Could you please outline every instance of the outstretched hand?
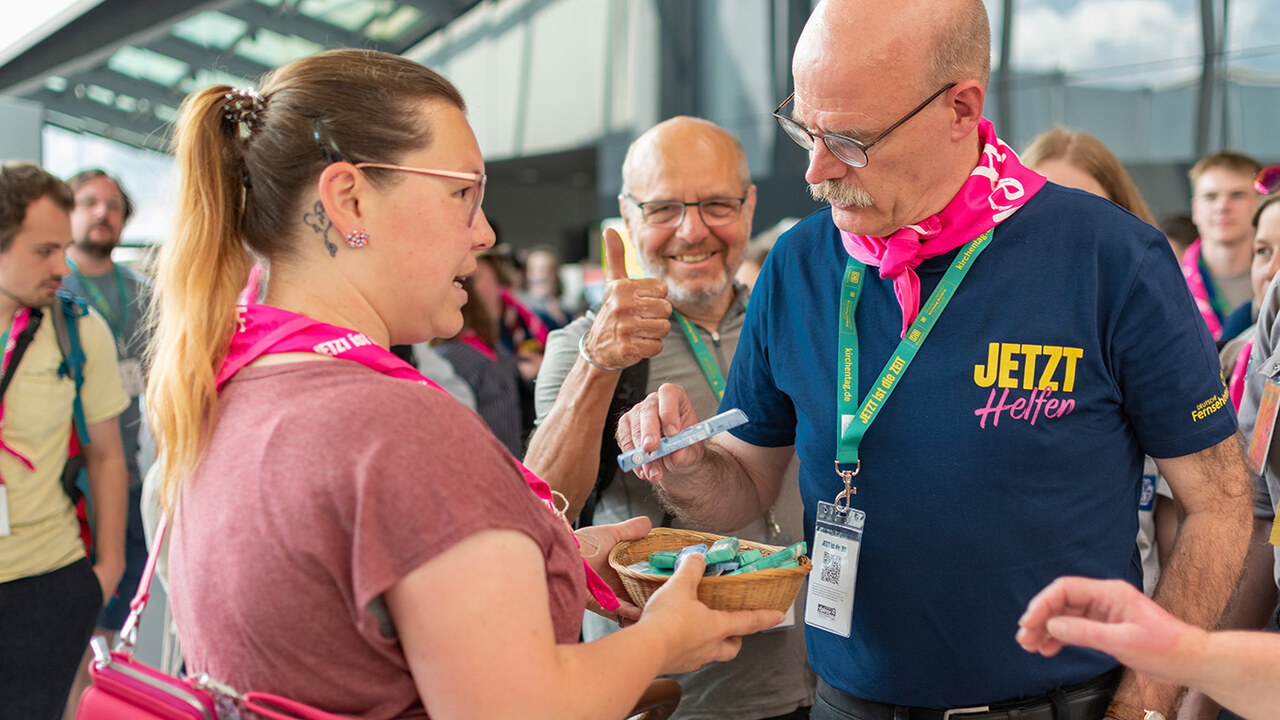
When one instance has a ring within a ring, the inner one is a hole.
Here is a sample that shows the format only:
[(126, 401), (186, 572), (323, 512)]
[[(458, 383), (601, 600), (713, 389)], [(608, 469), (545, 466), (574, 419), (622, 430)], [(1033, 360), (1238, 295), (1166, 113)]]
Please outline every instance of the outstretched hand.
[(667, 286), (663, 280), (656, 278), (629, 278), (626, 271), (625, 247), (621, 238), (615, 230), (607, 229), (604, 235), (606, 267), (606, 285), (603, 301), (585, 341), (585, 351), (596, 364), (611, 368), (624, 368), (658, 354), (663, 346), (663, 339), (670, 331), (671, 304), (667, 299)]
[(1206, 634), (1178, 620), (1131, 585), (1121, 580), (1102, 580), (1074, 577), (1058, 578), (1034, 597), (1020, 620), (1016, 639), (1025, 650), (1052, 657), (1067, 645), (1088, 647), (1111, 655), (1127, 667), (1156, 679), (1183, 685), (1193, 669), (1187, 648), (1189, 644), (1203, 642)]

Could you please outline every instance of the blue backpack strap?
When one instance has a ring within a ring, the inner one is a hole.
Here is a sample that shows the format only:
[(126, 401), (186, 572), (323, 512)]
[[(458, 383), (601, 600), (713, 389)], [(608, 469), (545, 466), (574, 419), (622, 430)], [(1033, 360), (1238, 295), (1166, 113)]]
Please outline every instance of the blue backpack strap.
[(81, 400), (81, 390), (84, 380), (84, 367), (86, 360), (80, 340), (78, 329), (78, 319), (88, 313), (88, 308), (84, 301), (60, 290), (57, 292), (59, 308), (53, 312), (53, 321), (63, 359), (58, 368), (58, 377), (69, 377), (75, 382), (75, 396), (73, 404), (73, 412), (75, 427), (80, 441), (83, 445), (91, 442), (88, 431)]

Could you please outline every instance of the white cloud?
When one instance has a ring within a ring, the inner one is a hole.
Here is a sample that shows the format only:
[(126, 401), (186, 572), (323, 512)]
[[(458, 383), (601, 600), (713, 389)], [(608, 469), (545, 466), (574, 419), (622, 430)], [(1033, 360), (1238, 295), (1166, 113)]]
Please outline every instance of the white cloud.
[(1044, 72), (1061, 71), (1072, 75), (1074, 81), (1090, 84), (1135, 86), (1164, 83), (1194, 77), (1198, 72), (1201, 51), (1198, 16), (1192, 3), (1172, 0), (1083, 0), (1075, 2), (1037, 0), (1020, 7), (1015, 15), (1015, 42), (1013, 53), (1015, 69)]
[(1280, 72), (1280, 4), (1274, 0), (1234, 0), (1229, 7), (1227, 47), (1233, 65), (1254, 70)]

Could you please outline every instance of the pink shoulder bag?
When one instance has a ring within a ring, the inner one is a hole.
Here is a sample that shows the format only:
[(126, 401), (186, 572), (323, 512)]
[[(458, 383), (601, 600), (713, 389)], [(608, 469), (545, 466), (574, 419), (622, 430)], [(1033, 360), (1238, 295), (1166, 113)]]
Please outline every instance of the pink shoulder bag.
[(133, 658), (138, 623), (150, 595), (149, 589), (166, 530), (167, 518), (162, 517), (136, 594), (130, 604), (131, 611), (122, 628), (116, 648), (111, 651), (105, 638), (94, 637), (91, 644), (94, 657), (89, 667), (91, 685), (82, 696), (75, 720), (239, 720), (241, 711), (248, 711), (273, 720), (346, 720), (341, 717), (286, 698), (265, 693), (240, 693), (203, 675), (192, 678), (178, 678), (142, 664)]

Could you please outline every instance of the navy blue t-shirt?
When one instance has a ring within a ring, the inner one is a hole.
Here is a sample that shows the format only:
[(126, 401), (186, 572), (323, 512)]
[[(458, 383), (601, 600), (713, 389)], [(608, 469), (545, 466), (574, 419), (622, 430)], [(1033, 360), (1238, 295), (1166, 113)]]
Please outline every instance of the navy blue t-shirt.
[[(1026, 653), (1014, 641), (1017, 620), (1034, 594), (1061, 574), (1122, 578), (1141, 588), (1141, 569), (1135, 541), (1144, 452), (1158, 458), (1193, 454), (1230, 437), (1236, 428), (1214, 346), (1163, 235), (1106, 200), (1050, 184), (1000, 226), (866, 434), (853, 506), (867, 513), (854, 602), (852, 633), (848, 639), (810, 627), (807, 636), (812, 668), (832, 686), (859, 697), (904, 705), (950, 708), (1030, 696), (1091, 678), (1115, 666), (1114, 660), (1089, 651), (1069, 649), (1050, 659)], [(812, 546), (815, 504), (834, 499), (844, 486), (834, 471), (836, 436), (837, 302), (847, 256), (828, 208), (801, 221), (771, 251), (756, 285), (721, 407), (741, 407), (752, 421), (733, 433), (754, 446), (798, 446), (808, 541)], [(868, 272), (856, 316), (860, 352), (858, 398), (864, 397), (900, 339), (902, 316), (891, 282)], [(922, 306), (958, 250), (920, 265)]]

